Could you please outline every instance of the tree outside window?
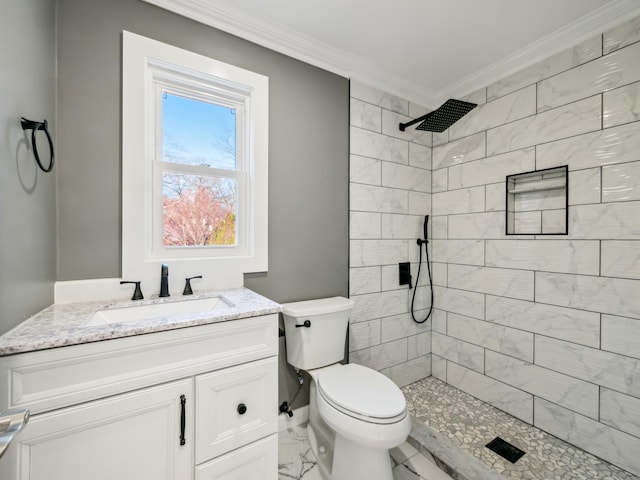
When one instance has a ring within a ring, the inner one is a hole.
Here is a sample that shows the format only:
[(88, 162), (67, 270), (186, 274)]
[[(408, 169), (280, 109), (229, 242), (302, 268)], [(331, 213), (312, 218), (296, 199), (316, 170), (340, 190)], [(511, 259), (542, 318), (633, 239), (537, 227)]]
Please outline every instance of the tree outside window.
[[(163, 168), (162, 207), (162, 239), (164, 247), (224, 246), (237, 245), (237, 220), (238, 186), (237, 179), (223, 176), (225, 170), (236, 171), (236, 113), (234, 109), (211, 102), (172, 93), (162, 92), (162, 163), (168, 167)], [(207, 174), (180, 172), (182, 165), (195, 167), (205, 172), (209, 169), (217, 174)]]

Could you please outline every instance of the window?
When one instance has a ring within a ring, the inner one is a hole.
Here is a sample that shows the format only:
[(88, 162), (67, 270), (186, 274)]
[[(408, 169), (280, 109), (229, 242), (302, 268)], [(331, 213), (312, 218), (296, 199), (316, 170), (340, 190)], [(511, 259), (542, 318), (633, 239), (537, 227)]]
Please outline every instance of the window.
[[(154, 249), (165, 257), (171, 257), (188, 255), (184, 248), (210, 249), (217, 247), (244, 247), (246, 228), (239, 223), (238, 209), (244, 212), (247, 166), (245, 161), (238, 131), (242, 131), (243, 119), (242, 106), (195, 89), (178, 91), (165, 83), (156, 81), (156, 152), (154, 162), (154, 183), (158, 196), (153, 202), (155, 222), (153, 228)], [(246, 219), (246, 215), (240, 215), (241, 219)]]
[[(268, 78), (215, 60), (130, 33), (123, 32), (123, 229), (122, 276), (134, 279), (158, 279), (161, 263), (168, 263), (177, 277), (204, 274), (203, 287), (229, 287), (242, 285), (242, 273), (267, 270)], [(177, 291), (180, 282), (174, 282)]]

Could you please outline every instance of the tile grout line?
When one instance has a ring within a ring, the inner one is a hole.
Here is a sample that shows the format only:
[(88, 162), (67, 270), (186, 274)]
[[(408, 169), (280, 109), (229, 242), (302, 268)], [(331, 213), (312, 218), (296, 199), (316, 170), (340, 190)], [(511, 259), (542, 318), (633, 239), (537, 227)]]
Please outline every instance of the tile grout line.
[(601, 113), (600, 111), (601, 126), (600, 131), (604, 130), (604, 93), (605, 92), (601, 93)]

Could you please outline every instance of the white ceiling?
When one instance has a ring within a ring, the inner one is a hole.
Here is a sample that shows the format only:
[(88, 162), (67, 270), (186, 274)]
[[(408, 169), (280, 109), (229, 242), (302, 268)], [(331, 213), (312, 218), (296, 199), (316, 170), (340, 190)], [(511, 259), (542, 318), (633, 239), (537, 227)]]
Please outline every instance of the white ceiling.
[(144, 0), (341, 75), (358, 80), (430, 107), (438, 106), (445, 98), (462, 96), (640, 14), (640, 0), (291, 0)]

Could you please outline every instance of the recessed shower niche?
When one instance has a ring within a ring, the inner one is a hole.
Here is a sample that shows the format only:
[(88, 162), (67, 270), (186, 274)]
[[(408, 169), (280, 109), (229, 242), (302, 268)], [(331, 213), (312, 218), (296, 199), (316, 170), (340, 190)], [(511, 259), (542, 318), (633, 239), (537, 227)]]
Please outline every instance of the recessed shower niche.
[(512, 175), (506, 176), (506, 235), (568, 235), (568, 165)]

